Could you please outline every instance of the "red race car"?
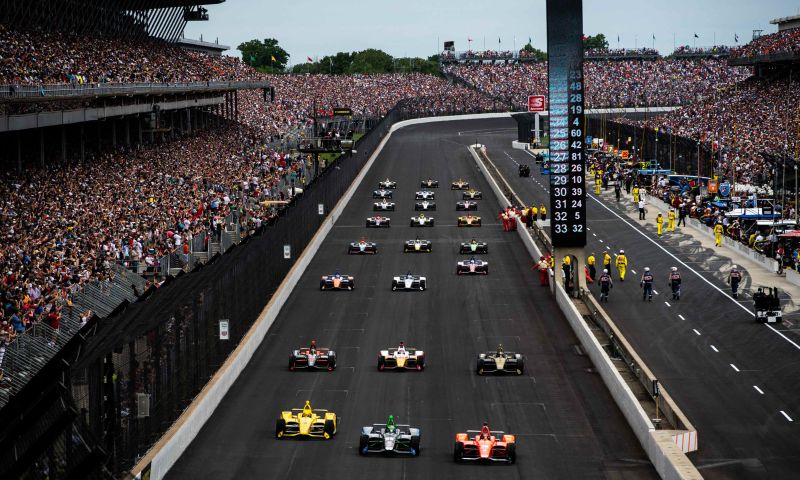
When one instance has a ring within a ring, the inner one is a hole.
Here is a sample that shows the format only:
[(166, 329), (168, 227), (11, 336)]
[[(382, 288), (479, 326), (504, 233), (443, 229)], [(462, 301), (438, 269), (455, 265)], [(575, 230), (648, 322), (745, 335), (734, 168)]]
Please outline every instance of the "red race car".
[(453, 456), (455, 462), (475, 461), (515, 463), (516, 458), (516, 443), (515, 436), (499, 431), (491, 431), (487, 423), (484, 423), (480, 431), (469, 430), (465, 433), (456, 434)]

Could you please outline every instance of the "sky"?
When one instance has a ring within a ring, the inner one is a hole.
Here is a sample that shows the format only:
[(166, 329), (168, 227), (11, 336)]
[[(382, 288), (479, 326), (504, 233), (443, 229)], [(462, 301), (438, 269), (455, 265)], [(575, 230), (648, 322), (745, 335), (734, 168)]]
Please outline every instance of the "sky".
[[(210, 18), (209, 22), (189, 22), (185, 32), (187, 38), (215, 41), (232, 47), (225, 55), (239, 55), (236, 46), (250, 39), (276, 38), (290, 56), (290, 64), (304, 63), (307, 57), (318, 58), (341, 51), (356, 51), (372, 48), (381, 49), (395, 57), (427, 57), (441, 51), (443, 41), (453, 40), (457, 51), (468, 49), (468, 38), (472, 38), (472, 49), (512, 50), (521, 48), (530, 38), (534, 47), (546, 50), (545, 0), (495, 0), (490, 2), (471, 0), (406, 0), (398, 2), (347, 0), (324, 2), (317, 0), (294, 0), (286, 3), (263, 0), (226, 0), (224, 4), (208, 6)], [(775, 18), (800, 14), (800, 0), (670, 0), (664, 1), (632, 0), (584, 0), (584, 34), (604, 33), (612, 48), (656, 47), (662, 54), (671, 54), (674, 45), (712, 46), (716, 44), (734, 45), (734, 34), (738, 34), (740, 45), (749, 42), (756, 28), (772, 34), (778, 28), (768, 22)]]

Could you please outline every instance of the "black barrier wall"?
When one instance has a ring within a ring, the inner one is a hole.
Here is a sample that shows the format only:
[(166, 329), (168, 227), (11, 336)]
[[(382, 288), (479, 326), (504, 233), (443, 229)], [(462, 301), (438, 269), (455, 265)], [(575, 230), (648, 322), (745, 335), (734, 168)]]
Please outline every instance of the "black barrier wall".
[[(121, 305), (113, 314), (103, 319), (93, 319), (81, 333), (69, 361), (54, 358), (58, 368), (44, 368), (29, 385), (60, 385), (59, 396), (47, 401), (63, 405), (65, 411), (47, 432), (42, 432), (40, 419), (0, 410), (15, 422), (4, 440), (27, 447), (23, 457), (14, 449), (0, 467), (0, 477), (5, 478), (3, 472), (25, 471), (25, 478), (104, 478), (124, 475), (171, 425), (191, 402), (244, 336), (326, 217), (318, 214), (318, 205), (322, 203), (326, 215), (339, 200), (394, 123), (401, 120), (426, 116), (472, 113), (474, 106), (454, 104), (446, 110), (435, 104), (418, 100), (399, 103), (358, 141), (353, 152), (344, 154), (330, 165), (274, 219), (258, 232), (191, 272), (168, 278), (159, 288), (148, 291), (134, 303)], [(43, 395), (27, 387), (17, 395), (19, 403)], [(228, 320), (229, 340), (220, 340), (220, 320)], [(83, 456), (74, 455), (76, 437), (81, 439)], [(291, 259), (284, 259), (284, 245), (291, 248)], [(49, 415), (43, 406), (40, 415)]]

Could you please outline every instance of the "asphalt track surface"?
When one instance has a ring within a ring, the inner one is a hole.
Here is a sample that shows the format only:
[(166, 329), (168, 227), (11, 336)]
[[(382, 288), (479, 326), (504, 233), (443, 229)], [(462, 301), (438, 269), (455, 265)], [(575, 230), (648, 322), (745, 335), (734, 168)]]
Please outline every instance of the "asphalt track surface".
[[(599, 201), (592, 191), (587, 199), (588, 237), (587, 252), (595, 252), (599, 263), (606, 248), (611, 254), (623, 248), (629, 261), (628, 277), (623, 284), (613, 268), (614, 285), (606, 309), (641, 356), (684, 411), (699, 432), (699, 451), (689, 456), (705, 478), (800, 478), (800, 346), (800, 337), (778, 326), (779, 333), (753, 321), (751, 300), (742, 298), (737, 302), (726, 295), (731, 292), (723, 279), (731, 264), (723, 249), (718, 252), (703, 247), (693, 238), (678, 231), (658, 239), (652, 213), (647, 227), (642, 227), (623, 214), (626, 209), (634, 210), (630, 197), (623, 197), (623, 203)], [(510, 148), (516, 134), (516, 124), (512, 119), (461, 123), (456, 133), (486, 144), (490, 157), (524, 202), (549, 205), (548, 179), (540, 174), (530, 154)], [(651, 303), (643, 303), (639, 280), (644, 266), (649, 266), (655, 275), (654, 289), (658, 292)], [(673, 301), (665, 279), (670, 266), (680, 267), (683, 280), (681, 300)], [(530, 178), (519, 177), (517, 167), (520, 162), (532, 165)], [(745, 291), (751, 287), (746, 276)], [(597, 294), (597, 286), (589, 289)]]
[[(168, 474), (169, 479), (324, 478), (567, 478), (657, 478), (655, 471), (587, 357), (576, 346), (578, 342), (551, 296), (534, 282), (531, 261), (517, 235), (504, 233), (496, 221), (497, 201), (464, 146), (469, 142), (455, 133), (461, 122), (408, 126), (393, 135), (321, 247), (253, 359), (192, 444)], [(455, 464), (452, 459), (454, 433), (477, 428), (484, 422), (518, 436), (516, 465)], [(385, 421), (388, 414), (422, 429), (422, 454), (416, 458), (358, 455), (357, 448), (361, 426)], [(300, 407), (308, 398), (315, 408), (326, 408), (339, 414), (339, 431), (332, 441), (274, 438), (275, 421), (281, 410)], [(499, 344), (526, 355), (525, 375), (480, 377), (474, 373), (475, 355)], [(289, 349), (310, 343), (336, 348), (340, 362), (335, 372), (287, 371)], [(376, 367), (378, 350), (400, 343), (426, 350), (427, 368), (422, 372), (378, 372)], [(482, 228), (457, 228), (455, 205), (461, 193), (449, 190), (449, 182), (461, 176), (484, 193), (477, 212), (485, 222)], [(393, 199), (397, 206), (390, 229), (365, 229), (365, 217), (373, 215), (371, 192), (387, 176), (399, 183)], [(489, 276), (455, 276), (459, 243), (474, 237), (489, 242)], [(408, 225), (420, 179), (430, 177), (440, 180), (436, 195), (435, 228), (412, 228)], [(353, 292), (321, 292), (318, 288), (319, 276), (337, 271), (355, 276), (356, 288)], [(428, 277), (427, 292), (391, 292), (391, 277), (408, 271)], [(379, 244), (376, 256), (347, 256), (346, 245), (364, 235)], [(403, 254), (402, 243), (417, 236), (433, 241), (432, 254)]]

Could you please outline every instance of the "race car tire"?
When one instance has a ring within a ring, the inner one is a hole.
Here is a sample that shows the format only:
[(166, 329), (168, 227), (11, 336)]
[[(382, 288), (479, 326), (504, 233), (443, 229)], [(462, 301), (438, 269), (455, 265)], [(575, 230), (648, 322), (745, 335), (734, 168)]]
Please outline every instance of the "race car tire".
[(518, 361), (517, 372), (517, 374), (520, 375), (524, 374), (525, 367), (523, 358)]
[(397, 286), (393, 281), (391, 289), (392, 291), (396, 291), (397, 287)]
[(335, 370), (336, 366), (336, 361), (334, 357), (333, 359), (329, 359), (327, 369), (328, 371), (332, 371)]
[(411, 437), (410, 445), (411, 449), (415, 452), (413, 455), (418, 456), (421, 454), (420, 439), (419, 435), (415, 435)]
[(481, 359), (480, 361), (479, 359), (476, 365), (476, 373), (479, 375), (483, 375), (483, 371)]
[(335, 429), (335, 425), (333, 420), (325, 420), (324, 429), (323, 428), (324, 433), (327, 433), (329, 437), (334, 437), (332, 436), (336, 433)]
[(276, 422), (276, 426), (275, 433), (276, 438), (281, 438), (281, 437), (285, 430), (285, 421), (283, 418), (279, 418)]
[(378, 360), (378, 367), (377, 365), (378, 371), (383, 371), (385, 367), (385, 362), (383, 357), (379, 357)]
[(289, 371), (294, 371), (295, 369), (296, 363), (294, 358), (290, 358), (288, 366)]
[(514, 464), (516, 459), (516, 446), (515, 444), (511, 444), (507, 446), (507, 461), (509, 465)]
[(368, 452), (369, 436), (367, 435), (362, 434), (360, 437), (359, 446), (359, 454), (365, 456), (369, 453)]
[(410, 227), (414, 227), (415, 226), (413, 221), (411, 221), (409, 225)]
[(425, 358), (426, 357), (422, 356), (417, 359), (418, 370), (424, 370), (425, 366)]
[(463, 444), (460, 442), (455, 442), (454, 446), (453, 457), (455, 462), (460, 463), (463, 459)]

